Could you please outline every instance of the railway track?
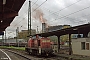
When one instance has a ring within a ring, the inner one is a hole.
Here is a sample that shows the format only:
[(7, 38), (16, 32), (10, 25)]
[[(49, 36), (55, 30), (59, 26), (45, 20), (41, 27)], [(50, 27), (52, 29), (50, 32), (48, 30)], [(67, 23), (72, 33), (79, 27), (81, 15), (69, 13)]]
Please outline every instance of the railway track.
[(24, 53), (20, 52), (19, 52), (11, 50), (5, 49), (7, 51), (18, 55), (28, 60), (68, 60), (66, 58), (54, 55), (48, 56), (37, 56), (27, 54), (29, 53), (22, 52)]
[(32, 59), (20, 53), (10, 50), (6, 49), (6, 51), (13, 53), (20, 56), (24, 58), (25, 59), (30, 60)]
[[(22, 51), (14, 49), (3, 49), (5, 50), (12, 53), (17, 54), (18, 57), (18, 55), (24, 58), (26, 59), (24, 60), (74, 60), (78, 59), (74, 57), (78, 57), (79, 60), (79, 56), (73, 56), (72, 54), (72, 57), (66, 54), (67, 55), (63, 54), (58, 55), (58, 54), (46, 56), (41, 56), (31, 55), (27, 53), (24, 51)], [(80, 59), (83, 59), (85, 57), (81, 57), (80, 55)]]

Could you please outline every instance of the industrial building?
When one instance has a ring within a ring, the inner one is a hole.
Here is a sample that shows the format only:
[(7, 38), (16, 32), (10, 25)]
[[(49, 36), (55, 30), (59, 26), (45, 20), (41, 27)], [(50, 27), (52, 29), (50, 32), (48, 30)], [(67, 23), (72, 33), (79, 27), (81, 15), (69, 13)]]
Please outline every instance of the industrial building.
[(84, 38), (76, 38), (72, 39), (72, 50), (73, 54), (82, 55), (86, 56), (90, 56), (90, 34), (89, 32), (88, 37)]
[[(18, 37), (17, 38), (23, 39), (27, 39), (28, 34), (28, 30), (22, 30), (22, 31), (18, 33)], [(36, 30), (34, 29), (31, 30), (31, 35), (32, 35), (36, 34)]]
[(50, 32), (63, 29), (72, 27), (69, 25), (58, 25), (56, 26), (48, 26), (48, 28), (46, 28), (46, 32)]

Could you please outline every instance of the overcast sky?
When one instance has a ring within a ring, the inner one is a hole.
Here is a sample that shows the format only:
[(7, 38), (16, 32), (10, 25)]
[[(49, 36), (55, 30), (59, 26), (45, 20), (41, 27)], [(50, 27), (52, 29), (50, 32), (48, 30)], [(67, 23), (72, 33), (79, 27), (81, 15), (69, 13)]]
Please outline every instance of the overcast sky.
[[(39, 32), (41, 30), (42, 22), (43, 21), (41, 21), (39, 16), (43, 15), (42, 16), (42, 19), (46, 21), (43, 22), (47, 23), (48, 26), (57, 25), (62, 25), (66, 24), (68, 25), (75, 26), (85, 24), (90, 22), (90, 0), (46, 0), (48, 1), (44, 0), (31, 0), (31, 5), (32, 11), (31, 15), (32, 13), (32, 29), (36, 29), (38, 25)], [(27, 15), (28, 11), (28, 8), (29, 0), (26, 0), (19, 12), (19, 15), (15, 17), (15, 18), (9, 27), (8, 26), (6, 30), (7, 32), (7, 37), (14, 37), (15, 35), (15, 31), (18, 26), (19, 28), (19, 30), (23, 30), (25, 29), (26, 31), (27, 27), (28, 13)]]

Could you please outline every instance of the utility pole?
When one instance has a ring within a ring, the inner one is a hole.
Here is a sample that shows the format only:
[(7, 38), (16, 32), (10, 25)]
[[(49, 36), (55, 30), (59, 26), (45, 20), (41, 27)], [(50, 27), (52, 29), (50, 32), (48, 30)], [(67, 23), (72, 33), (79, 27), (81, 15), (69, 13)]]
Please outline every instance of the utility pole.
[[(4, 36), (2, 34), (2, 40), (4, 40)], [(3, 46), (5, 42), (6, 41), (3, 41)]]
[(37, 28), (37, 35), (39, 33), (38, 29), (38, 25)]
[(31, 35), (31, 1), (29, 1), (28, 13), (28, 35), (32, 36)]
[(17, 28), (16, 30), (16, 44), (17, 42)]
[(5, 44), (6, 42), (6, 29), (5, 31)]
[(16, 42), (17, 44), (17, 40), (19, 28), (18, 26), (16, 29)]

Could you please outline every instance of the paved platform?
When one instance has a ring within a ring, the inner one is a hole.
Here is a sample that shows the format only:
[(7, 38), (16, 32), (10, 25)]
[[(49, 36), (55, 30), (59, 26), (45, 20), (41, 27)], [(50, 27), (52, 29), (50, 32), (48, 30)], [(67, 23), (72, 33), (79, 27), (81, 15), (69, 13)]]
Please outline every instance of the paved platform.
[(90, 60), (90, 56), (85, 56), (75, 55), (71, 54), (73, 55), (64, 54), (56, 53), (55, 55), (65, 58), (69, 60)]

